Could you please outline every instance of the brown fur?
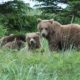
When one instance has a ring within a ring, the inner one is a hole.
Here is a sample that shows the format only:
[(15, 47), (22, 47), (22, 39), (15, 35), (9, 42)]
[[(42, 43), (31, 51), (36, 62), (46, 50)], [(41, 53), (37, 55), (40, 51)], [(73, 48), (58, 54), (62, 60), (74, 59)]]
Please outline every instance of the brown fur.
[(74, 48), (80, 49), (80, 25), (76, 24), (71, 24), (63, 25), (56, 21), (52, 20), (40, 20), (38, 24), (38, 29), (40, 32), (41, 34), (42, 32), (42, 30), (45, 29), (46, 31), (45, 30), (44, 34), (45, 32), (44, 37), (48, 40), (49, 48), (52, 52), (54, 50), (58, 50), (65, 49), (63, 50), (70, 48), (72, 46)]
[(11, 42), (6, 43), (3, 47), (3, 48), (16, 49), (18, 50), (22, 48), (23, 46), (24, 48), (24, 42), (20, 40), (16, 40), (16, 37), (15, 40)]
[[(39, 37), (39, 34), (37, 32), (27, 33), (26, 40), (27, 40), (28, 48), (29, 50), (34, 50), (34, 49), (37, 49), (40, 48), (40, 37)], [(33, 40), (31, 41), (31, 40)], [(32, 43), (31, 42), (32, 42)]]
[(15, 37), (17, 41), (22, 40), (20, 41), (26, 42), (26, 36), (24, 35), (16, 35), (12, 34), (14, 35), (10, 34), (12, 35), (2, 37), (0, 40), (1, 44), (1, 46), (5, 45), (6, 43), (14, 41)]

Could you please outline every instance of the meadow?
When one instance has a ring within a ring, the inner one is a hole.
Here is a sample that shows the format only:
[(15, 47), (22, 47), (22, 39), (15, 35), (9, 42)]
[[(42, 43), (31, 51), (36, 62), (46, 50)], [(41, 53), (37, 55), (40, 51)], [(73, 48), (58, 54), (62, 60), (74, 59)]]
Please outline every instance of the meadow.
[(70, 49), (64, 52), (63, 51), (57, 52), (50, 52), (48, 49), (47, 41), (43, 39), (41, 42), (42, 42), (42, 48), (40, 50), (34, 51), (32, 52), (25, 49), (25, 48), (19, 51), (12, 50), (6, 49), (0, 49), (0, 80), (79, 80), (80, 78), (80, 52), (75, 50)]
[[(41, 41), (41, 48), (37, 50), (33, 51), (29, 51), (25, 48), (22, 49), (18, 51), (17, 50), (5, 49), (0, 47), (0, 80), (80, 80), (80, 51), (77, 51), (73, 49), (71, 49), (64, 51), (54, 52), (56, 51), (51, 52), (49, 51), (47, 41), (43, 39)], [(73, 23), (80, 24), (80, 0), (0, 0), (0, 38), (7, 35), (14, 34), (24, 34), (29, 32), (33, 32), (37, 31), (37, 20), (38, 18), (45, 19), (53, 19), (61, 23), (62, 24), (66, 24)], [(25, 3), (24, 1), (31, 1), (32, 5), (35, 1), (35, 5), (32, 7), (31, 8), (29, 3)], [(60, 3), (60, 7), (59, 5)]]

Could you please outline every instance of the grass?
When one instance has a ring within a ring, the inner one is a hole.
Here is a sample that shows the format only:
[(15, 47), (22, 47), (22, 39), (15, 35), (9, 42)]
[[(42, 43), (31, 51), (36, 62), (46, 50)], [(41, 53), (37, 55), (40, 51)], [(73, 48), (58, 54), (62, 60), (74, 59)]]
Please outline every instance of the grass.
[(79, 52), (75, 50), (68, 50), (64, 52), (63, 51), (56, 53), (58, 52), (49, 52), (47, 45), (47, 42), (44, 40), (42, 40), (42, 49), (44, 49), (44, 51), (45, 52), (41, 53), (41, 50), (36, 51), (32, 52), (30, 52), (25, 49), (23, 49), (19, 51), (8, 50), (4, 49), (0, 49), (0, 80), (79, 80), (80, 78), (80, 52)]

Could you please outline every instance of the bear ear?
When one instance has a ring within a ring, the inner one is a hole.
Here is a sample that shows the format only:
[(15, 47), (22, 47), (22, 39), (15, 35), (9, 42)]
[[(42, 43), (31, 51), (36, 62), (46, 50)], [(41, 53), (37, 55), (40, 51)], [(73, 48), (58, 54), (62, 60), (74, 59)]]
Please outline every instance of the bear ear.
[(36, 32), (36, 33), (39, 37), (41, 40), (42, 36), (40, 34), (40, 32)]
[(37, 21), (38, 23), (42, 21), (42, 19), (38, 18)]
[(36, 32), (37, 35), (40, 35), (40, 32)]
[(48, 21), (52, 24), (54, 20), (55, 19), (51, 19)]

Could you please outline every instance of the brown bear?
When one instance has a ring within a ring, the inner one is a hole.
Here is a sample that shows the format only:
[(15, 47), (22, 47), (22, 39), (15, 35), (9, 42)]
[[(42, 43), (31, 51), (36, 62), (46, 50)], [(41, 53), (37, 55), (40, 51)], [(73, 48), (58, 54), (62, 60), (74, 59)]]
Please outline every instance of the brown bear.
[(20, 50), (20, 49), (24, 47), (24, 42), (20, 40), (17, 40), (15, 37), (14, 41), (6, 43), (6, 44), (2, 46), (3, 48), (14, 49)]
[(26, 38), (26, 39), (28, 46), (29, 51), (30, 50), (34, 50), (40, 48), (40, 37), (38, 32), (33, 32), (31, 33), (27, 33)]
[(26, 36), (21, 34), (20, 35), (16, 35), (12, 34), (11, 35), (2, 37), (0, 40), (1, 46), (5, 45), (6, 43), (14, 41), (15, 37), (17, 41), (22, 40), (20, 41), (26, 42)]
[(47, 39), (48, 41), (50, 51), (59, 50), (63, 49), (64, 50), (68, 49), (72, 47), (73, 48), (80, 49), (80, 25), (76, 24), (71, 24), (63, 25), (58, 22), (51, 19), (52, 20), (38, 20), (38, 24), (37, 27), (43, 37)]

